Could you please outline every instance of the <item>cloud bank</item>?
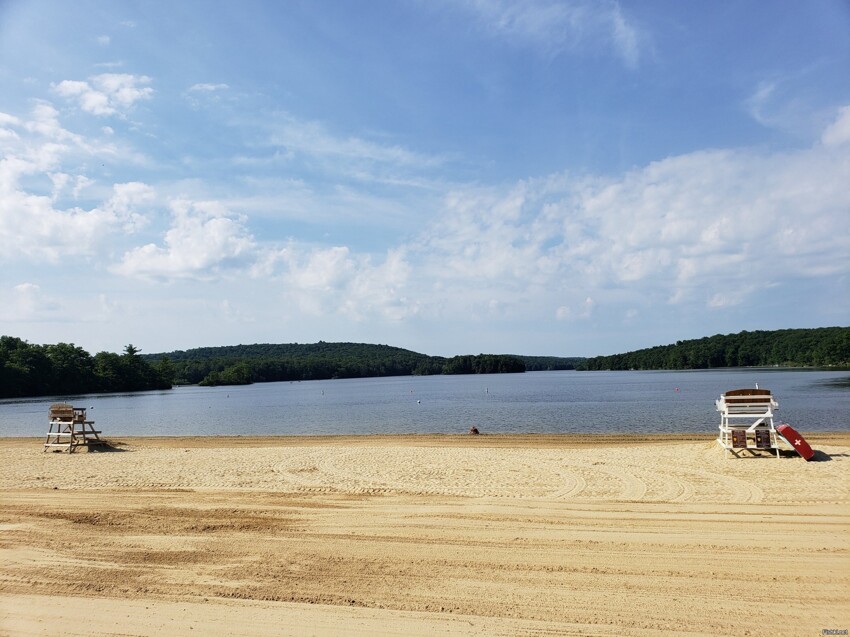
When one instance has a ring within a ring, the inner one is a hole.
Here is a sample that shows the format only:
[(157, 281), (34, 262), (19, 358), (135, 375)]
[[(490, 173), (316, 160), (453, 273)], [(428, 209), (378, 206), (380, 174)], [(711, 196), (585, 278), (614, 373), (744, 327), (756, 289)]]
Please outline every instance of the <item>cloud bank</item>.
[[(85, 257), (96, 268), (153, 285), (182, 281), (240, 281), (263, 292), (265, 301), (282, 316), (318, 317), (339, 316), (356, 323), (392, 324), (414, 319), (476, 322), (547, 319), (563, 324), (589, 322), (604, 314), (627, 324), (654, 306), (697, 307), (719, 313), (749, 303), (793, 282), (841, 279), (850, 273), (850, 236), (846, 231), (850, 188), (850, 107), (839, 108), (818, 139), (805, 148), (775, 153), (746, 148), (706, 150), (673, 156), (615, 175), (552, 174), (500, 186), (445, 182), (439, 201), (410, 236), (382, 250), (364, 253), (343, 242), (322, 245), (258, 230), (269, 219), (215, 198), (175, 196), (171, 183), (106, 182), (83, 171), (84, 158), (115, 149), (64, 128), (53, 105), (38, 101), (27, 119), (0, 112), (0, 241), (6, 247), (0, 259), (59, 264), (67, 257)], [(317, 123), (288, 118), (268, 143), (332, 163), (327, 169), (347, 171), (354, 162), (421, 167), (435, 166), (435, 158), (356, 137), (337, 138)], [(145, 97), (134, 93), (105, 102), (87, 101), (88, 88), (60, 83), (56, 92), (79, 99), (79, 108), (97, 116)], [(46, 298), (37, 284), (19, 280), (5, 285), (18, 315), (35, 316), (38, 299)], [(119, 89), (137, 85), (123, 80), (87, 85)], [(256, 193), (247, 182), (240, 199), (249, 203)], [(240, 317), (239, 308), (228, 307), (230, 315)]]

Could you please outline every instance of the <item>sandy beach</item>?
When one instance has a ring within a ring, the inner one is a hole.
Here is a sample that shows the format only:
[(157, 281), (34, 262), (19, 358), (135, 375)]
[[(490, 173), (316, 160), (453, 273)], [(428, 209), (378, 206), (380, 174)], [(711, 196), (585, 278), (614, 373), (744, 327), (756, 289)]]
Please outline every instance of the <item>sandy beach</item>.
[(103, 452), (43, 453), (40, 439), (0, 439), (0, 635), (657, 635), (816, 635), (850, 626), (850, 433), (807, 436), (818, 454), (811, 463), (791, 454), (726, 460), (711, 436), (370, 436), (247, 438), (121, 438)]

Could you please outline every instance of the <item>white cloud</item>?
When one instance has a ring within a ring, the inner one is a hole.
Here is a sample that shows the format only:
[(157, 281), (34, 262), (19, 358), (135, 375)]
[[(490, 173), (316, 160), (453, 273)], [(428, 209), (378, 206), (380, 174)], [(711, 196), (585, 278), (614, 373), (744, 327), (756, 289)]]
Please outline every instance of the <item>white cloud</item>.
[(106, 35), (101, 35), (96, 38), (98, 44), (102, 46), (107, 46), (111, 43), (111, 39), (110, 36)]
[(712, 295), (707, 304), (709, 308), (716, 309), (721, 309), (737, 305), (743, 302), (748, 297), (747, 293), (752, 291), (751, 285), (746, 289), (738, 288), (723, 292), (719, 292)]
[(154, 90), (146, 85), (151, 83), (150, 77), (127, 74), (106, 73), (91, 77), (86, 81), (64, 80), (53, 86), (54, 92), (67, 99), (76, 101), (82, 110), (98, 116), (122, 115), (134, 105), (137, 101), (151, 99)]
[(77, 175), (74, 179), (74, 185), (71, 194), (74, 199), (78, 199), (82, 191), (95, 183), (92, 179), (89, 178), (84, 175)]
[(110, 62), (105, 62), (97, 63), (93, 65), (95, 68), (114, 69), (123, 67), (126, 64), (122, 61), (112, 61)]
[(212, 92), (229, 89), (229, 87), (226, 83), (219, 83), (215, 84), (211, 83), (198, 83), (190, 87), (188, 91), (205, 92)]
[(282, 148), (287, 152), (322, 158), (344, 159), (358, 163), (373, 162), (388, 164), (396, 166), (408, 166), (422, 168), (433, 167), (443, 163), (443, 158), (416, 153), (397, 145), (386, 145), (353, 136), (341, 137), (331, 134), (321, 123), (299, 119), (285, 113), (278, 115), (276, 123), (272, 125), (271, 143)]
[(745, 100), (745, 104), (750, 116), (760, 124), (769, 127), (775, 124), (773, 114), (767, 115), (772, 105), (772, 101), (777, 88), (777, 82), (774, 80), (762, 80), (757, 86), (751, 95)]
[(759, 81), (751, 93), (743, 102), (743, 107), (750, 116), (763, 127), (779, 131), (803, 143), (824, 133), (827, 121), (834, 117), (834, 112), (817, 98), (822, 92), (815, 87), (822, 81), (820, 65), (815, 64), (782, 73), (774, 74)]
[(113, 268), (115, 272), (127, 276), (146, 278), (180, 278), (215, 279), (230, 267), (245, 266), (255, 247), (255, 241), (245, 227), (245, 218), (232, 213), (216, 201), (199, 201), (177, 200), (171, 202), (172, 224), (164, 236), (164, 247), (148, 244), (128, 251), (121, 262)]
[(850, 106), (845, 106), (840, 109), (834, 122), (827, 127), (823, 134), (821, 139), (824, 144), (828, 146), (838, 146), (850, 142)]
[(419, 310), (419, 302), (407, 295), (407, 284), (411, 269), (402, 250), (390, 249), (383, 263), (373, 266), (369, 260), (353, 280), (341, 310), (351, 318), (361, 320), (377, 315), (386, 320), (397, 321), (417, 314)]
[(199, 109), (202, 105), (218, 103), (230, 88), (228, 84), (222, 83), (196, 83), (188, 88), (182, 95), (193, 109)]
[[(7, 246), (0, 259), (7, 260), (21, 258), (58, 263), (64, 256), (94, 254), (97, 246), (103, 244), (119, 229), (129, 230), (141, 224), (143, 215), (129, 208), (115, 208), (115, 198), (122, 199), (120, 192), (122, 184), (115, 185), (116, 195), (102, 206), (86, 210), (78, 207), (63, 209), (54, 207), (58, 192), (65, 188), (69, 179), (67, 175), (59, 173), (53, 175), (56, 190), (52, 196), (35, 195), (18, 190), (0, 192), (0, 242)], [(2, 166), (0, 166), (0, 179), (2, 179)]]
[(46, 296), (42, 291), (39, 285), (29, 282), (25, 282), (14, 286), (10, 289), (0, 289), (0, 320), (11, 322), (39, 321), (55, 316), (60, 307), (58, 302)]
[[(92, 208), (62, 207), (58, 202), (69, 196), (75, 199), (86, 189), (93, 185), (93, 180), (65, 165), (67, 159), (77, 154), (90, 155), (111, 152), (110, 148), (95, 145), (63, 128), (59, 122), (56, 110), (47, 103), (37, 102), (30, 118), (26, 120), (6, 117), (4, 121), (14, 124), (23, 135), (0, 140), (0, 242), (5, 246), (0, 259), (6, 261), (29, 259), (54, 263), (69, 255), (92, 255), (97, 247), (121, 230), (127, 231), (142, 224), (144, 215), (141, 207), (150, 201), (149, 197), (140, 195), (139, 184), (115, 184), (103, 204)], [(49, 183), (40, 188), (35, 186), (40, 178)]]
[(630, 69), (638, 66), (646, 36), (623, 12), (619, 2), (590, 2), (583, 0), (560, 1), (548, 0), (472, 0), (466, 4), (490, 33), (517, 43), (534, 47), (551, 56), (566, 52), (580, 52), (593, 50), (601, 45), (612, 50)]
[[(328, 216), (328, 207), (349, 217), (356, 215), (368, 217), (378, 210), (409, 208), (410, 204), (445, 188), (445, 182), (441, 175), (451, 158), (447, 155), (421, 153), (399, 144), (389, 143), (378, 133), (365, 136), (336, 134), (320, 122), (302, 119), (285, 112), (277, 112), (256, 122), (258, 136), (263, 140), (252, 147), (249, 153), (240, 153), (232, 158), (233, 165), (243, 174), (252, 166), (245, 179), (254, 183), (269, 179), (262, 174), (274, 174), (281, 183), (288, 181), (278, 176), (309, 174), (309, 185), (289, 193), (297, 196), (296, 206), (302, 208), (308, 199), (319, 200), (320, 206), (312, 206), (320, 216)], [(252, 197), (259, 203), (266, 191)], [(353, 200), (351, 205), (346, 204), (345, 199)], [(191, 95), (186, 98), (192, 103)]]
[(30, 282), (25, 282), (8, 288), (0, 286), (0, 321), (9, 324), (22, 324), (28, 332), (33, 323), (59, 324), (57, 335), (53, 341), (67, 340), (71, 322), (87, 323), (102, 323), (114, 317), (119, 306), (108, 301), (105, 295), (82, 296), (75, 290), (70, 294), (57, 291), (47, 291), (40, 285)]
[(569, 306), (561, 306), (556, 309), (556, 318), (559, 320), (568, 320), (574, 318), (581, 318), (586, 319), (592, 316), (597, 303), (590, 297), (586, 297), (584, 301), (579, 304), (575, 309)]
[(77, 145), (83, 145), (82, 138), (63, 128), (60, 123), (58, 117), (59, 113), (50, 103), (42, 101), (36, 101), (32, 111), (32, 117), (22, 123), (25, 130), (46, 139), (44, 145), (71, 142)]
[(21, 121), (20, 118), (10, 114), (2, 112), (0, 112), (0, 125), (4, 126), (7, 125), (20, 125)]
[(395, 321), (414, 315), (418, 310), (418, 303), (406, 295), (406, 288), (411, 269), (406, 260), (404, 252), (400, 250), (390, 250), (382, 263), (375, 265), (369, 256), (352, 254), (349, 248), (341, 246), (300, 250), (295, 246), (290, 246), (278, 256), (285, 266), (281, 277), (285, 298), (295, 303), (302, 312), (314, 316), (338, 314), (357, 321), (373, 318)]
[(113, 195), (103, 204), (102, 208), (108, 212), (116, 223), (120, 223), (125, 232), (134, 232), (143, 227), (149, 222), (149, 216), (143, 212), (156, 201), (156, 194), (154, 188), (142, 182), (129, 182), (113, 185)]
[(443, 215), (423, 236), (417, 251), (440, 255), (438, 271), (470, 281), (481, 280), (498, 280), (501, 286), (523, 288), (534, 283), (535, 273), (539, 271), (537, 257), (541, 255), (541, 245), (548, 235), (545, 220), (535, 215), (535, 208), (540, 203), (533, 188), (528, 183), (521, 183), (503, 195), (483, 189), (473, 189), (452, 192), (445, 198)]
[[(442, 214), (409, 247), (412, 270), (408, 286), (421, 302), (421, 313), (479, 314), (492, 298), (509, 314), (554, 313), (559, 320), (587, 317), (613, 304), (632, 310), (662, 303), (695, 305), (712, 309), (733, 307), (775, 287), (778, 282), (850, 275), (850, 235), (845, 231), (850, 203), (850, 146), (814, 146), (808, 149), (770, 154), (748, 149), (707, 151), (672, 157), (633, 170), (617, 178), (571, 178), (568, 174), (521, 182), (509, 190), (473, 188), (457, 190), (446, 198)], [(844, 111), (824, 138), (843, 140)]]
[(87, 82), (64, 80), (55, 87), (55, 92), (66, 99), (76, 98), (79, 102), (80, 107), (85, 111), (98, 115), (110, 115), (115, 113), (115, 109), (109, 105), (109, 99), (107, 95), (101, 92), (94, 90)]
[(78, 199), (82, 191), (95, 183), (95, 182), (84, 175), (78, 175), (74, 176), (63, 172), (50, 172), (48, 175), (53, 185), (53, 191), (50, 199), (55, 203), (61, 198), (69, 194), (74, 200)]
[(623, 14), (619, 4), (615, 4), (608, 15), (611, 25), (612, 40), (615, 48), (618, 52), (627, 66), (633, 69), (637, 67), (640, 61), (641, 53), (641, 33), (633, 23), (629, 22)]

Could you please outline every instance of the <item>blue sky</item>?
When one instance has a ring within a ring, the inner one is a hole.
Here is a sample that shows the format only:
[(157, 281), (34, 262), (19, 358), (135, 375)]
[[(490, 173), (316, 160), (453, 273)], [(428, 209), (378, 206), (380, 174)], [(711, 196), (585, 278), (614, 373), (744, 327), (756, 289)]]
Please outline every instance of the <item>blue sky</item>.
[(590, 357), (731, 331), (850, 325), (850, 5), (841, 1), (618, 2), (594, 1), (144, 2), (0, 0), (0, 332), (38, 343), (72, 342), (94, 352), (134, 344), (145, 352), (242, 343), (340, 341), (385, 343), (436, 355), (486, 352)]

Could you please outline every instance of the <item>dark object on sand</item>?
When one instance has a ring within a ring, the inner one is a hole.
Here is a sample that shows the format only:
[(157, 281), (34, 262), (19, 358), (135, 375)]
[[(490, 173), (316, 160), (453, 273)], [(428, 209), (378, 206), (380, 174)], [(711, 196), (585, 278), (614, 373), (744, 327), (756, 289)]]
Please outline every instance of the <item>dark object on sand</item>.
[(474, 426), (470, 427), (470, 428), (468, 433), (471, 434), (477, 435), (480, 433), (478, 429)]

